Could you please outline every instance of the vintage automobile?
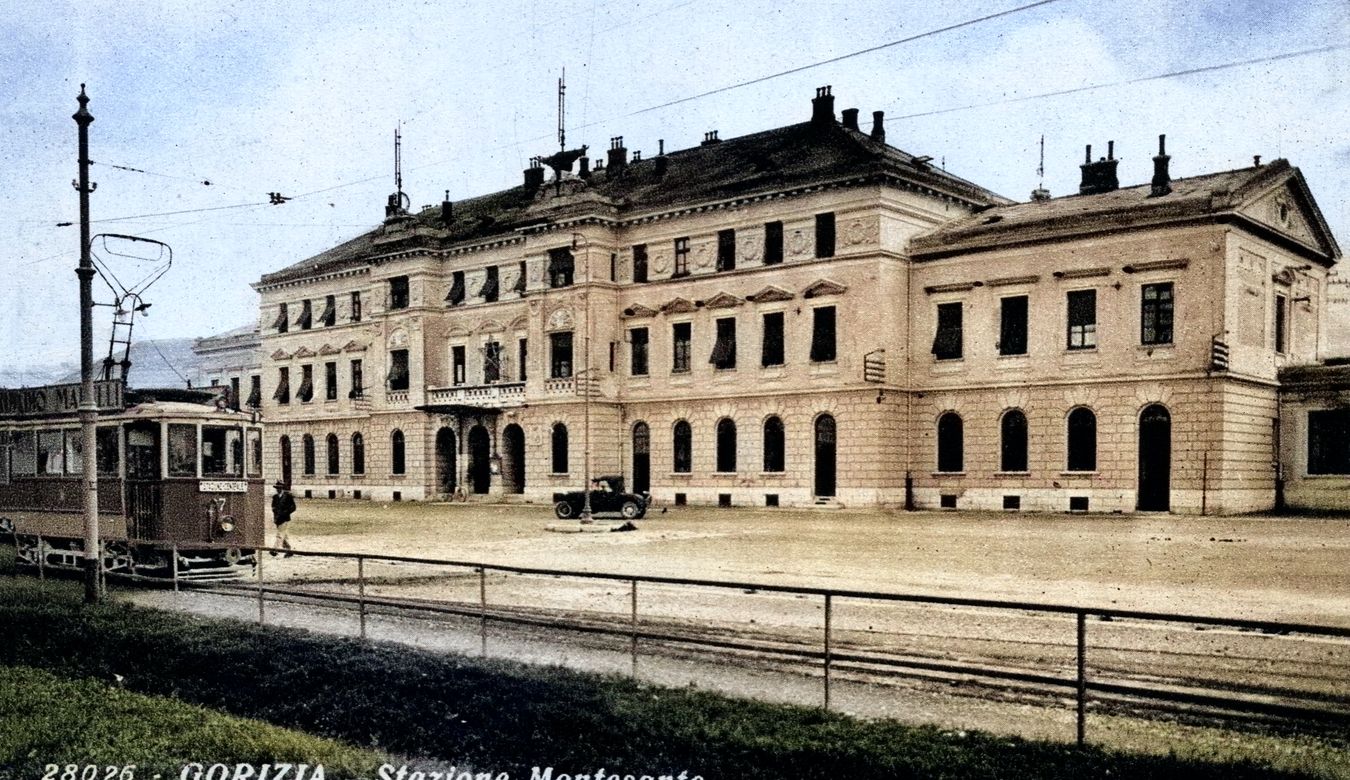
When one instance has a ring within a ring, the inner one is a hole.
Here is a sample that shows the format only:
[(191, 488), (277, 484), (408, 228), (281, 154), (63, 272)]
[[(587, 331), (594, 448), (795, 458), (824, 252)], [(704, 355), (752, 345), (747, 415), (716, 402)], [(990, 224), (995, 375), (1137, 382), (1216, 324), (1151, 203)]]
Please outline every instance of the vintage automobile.
[[(606, 514), (617, 514), (628, 520), (638, 519), (644, 516), (651, 499), (649, 493), (637, 494), (624, 492), (624, 478), (618, 475), (607, 475), (593, 478), (590, 494), (591, 511), (593, 515)], [(569, 519), (581, 516), (586, 498), (582, 491), (573, 491), (561, 495), (560, 499), (555, 503), (555, 515), (561, 519)]]

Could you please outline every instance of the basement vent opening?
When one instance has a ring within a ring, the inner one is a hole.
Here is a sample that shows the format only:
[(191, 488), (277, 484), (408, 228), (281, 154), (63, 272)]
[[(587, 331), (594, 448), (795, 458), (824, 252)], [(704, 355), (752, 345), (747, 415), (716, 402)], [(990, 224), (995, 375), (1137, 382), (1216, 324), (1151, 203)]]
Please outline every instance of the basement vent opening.
[(940, 497), (940, 507), (944, 509), (953, 509), (957, 508), (957, 496), (954, 494), (942, 494)]
[(1069, 499), (1069, 512), (1085, 512), (1089, 511), (1089, 497), (1085, 496), (1071, 496)]

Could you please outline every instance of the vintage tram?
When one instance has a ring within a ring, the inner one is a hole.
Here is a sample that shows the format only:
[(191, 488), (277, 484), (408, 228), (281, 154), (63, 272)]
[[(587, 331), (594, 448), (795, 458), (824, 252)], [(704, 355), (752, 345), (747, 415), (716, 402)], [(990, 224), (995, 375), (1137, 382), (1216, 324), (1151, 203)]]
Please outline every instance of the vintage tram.
[[(264, 482), (262, 476), (262, 431), (255, 414), (232, 410), (210, 391), (172, 390), (124, 391), (120, 382), (99, 382), (96, 390), (100, 409), (96, 433), (97, 485), (104, 570), (109, 574), (206, 580), (248, 577), (256, 564), (255, 549), (264, 546)], [(78, 385), (0, 390), (0, 524), (12, 531), (19, 565), (74, 569), (83, 568), (84, 533), (82, 475), (83, 438), (76, 412)]]

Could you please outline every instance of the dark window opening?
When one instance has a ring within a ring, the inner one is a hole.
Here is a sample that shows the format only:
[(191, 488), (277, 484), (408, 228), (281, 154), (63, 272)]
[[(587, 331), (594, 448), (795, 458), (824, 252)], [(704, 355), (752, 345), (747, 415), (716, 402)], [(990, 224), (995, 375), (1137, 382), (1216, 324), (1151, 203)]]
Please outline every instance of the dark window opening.
[(648, 352), (649, 336), (647, 328), (634, 328), (629, 331), (630, 350), (630, 373), (634, 376), (646, 376), (649, 370), (648, 359)]
[(272, 326), (280, 333), (286, 333), (289, 329), (289, 325), (288, 304), (283, 302), (279, 304), (278, 315)]
[(389, 390), (394, 391), (405, 391), (409, 389), (410, 383), (409, 360), (408, 349), (391, 350), (389, 354), (390, 360), (390, 370), (387, 378)]
[(931, 352), (937, 360), (954, 360), (963, 358), (963, 306), (961, 302), (942, 303), (937, 306), (937, 327)]
[(327, 362), (325, 365), (325, 400), (333, 401), (338, 398), (337, 362)]
[(779, 221), (765, 223), (764, 252), (764, 265), (773, 265), (782, 263), (784, 256), (783, 252), (784, 240), (783, 223)]
[(1350, 475), (1350, 430), (1350, 409), (1308, 411), (1307, 421), (1308, 462), (1306, 471), (1310, 475)]
[(301, 367), (302, 373), (301, 383), (296, 393), (297, 400), (305, 404), (313, 399), (313, 366), (306, 364)]
[(678, 473), (692, 473), (692, 429), (688, 421), (680, 420), (675, 425), (673, 429), (673, 472)]
[[(365, 473), (365, 462), (364, 439), (362, 434), (358, 432), (353, 434), (351, 439), (352, 447), (352, 473), (358, 475)], [(359, 491), (356, 497), (360, 498)]]
[(723, 493), (718, 493), (718, 504), (719, 508), (730, 508), (732, 505), (732, 498), (731, 494)]
[(954, 412), (943, 413), (938, 421), (937, 432), (938, 437), (937, 470), (941, 472), (962, 472), (964, 468), (964, 459), (963, 423), (962, 418)]
[(278, 404), (285, 405), (290, 403), (289, 370), (286, 366), (279, 369), (278, 382), (273, 398)]
[(820, 258), (829, 258), (835, 256), (836, 242), (836, 232), (835, 213), (816, 214), (815, 221), (815, 257)]
[(763, 314), (762, 323), (762, 365), (766, 367), (771, 366), (779, 366), (785, 364), (784, 323), (784, 315), (781, 311)]
[(1021, 497), (1018, 495), (1006, 495), (1002, 497), (1002, 506), (1004, 510), (1020, 510), (1021, 504)]
[(714, 347), (710, 357), (710, 362), (718, 369), (733, 369), (736, 365), (736, 318), (721, 318), (716, 320), (716, 337)]
[(234, 426), (203, 426), (201, 430), (201, 458), (202, 476), (207, 477), (242, 477), (244, 473), (244, 443), (241, 429)]
[(360, 322), (362, 319), (362, 304), (361, 293), (358, 291), (353, 291), (350, 295), (350, 305), (351, 309), (350, 318), (350, 322)]
[(810, 359), (814, 362), (832, 362), (837, 358), (836, 343), (836, 310), (833, 306), (813, 308), (813, 323)]
[(567, 378), (573, 376), (573, 334), (569, 332), (550, 333), (551, 373), (551, 378)]
[(523, 382), (527, 379), (528, 340), (523, 338), (518, 340), (518, 375), (517, 380)]
[(302, 453), (303, 473), (306, 475), (314, 475), (316, 466), (316, 457), (315, 442), (313, 436), (309, 434), (305, 434), (302, 439)]
[(736, 234), (734, 229), (726, 229), (718, 232), (716, 271), (720, 272), (734, 270), (736, 266)]
[(940, 508), (947, 509), (957, 509), (957, 496), (954, 494), (940, 494)]
[(526, 290), (527, 282), (527, 265), (525, 261), (520, 261), (518, 265), (518, 272), (516, 281), (513, 287), (513, 292), (523, 295)]
[(258, 409), (261, 405), (262, 388), (261, 381), (261, 376), (253, 374), (250, 378), (250, 392), (246, 404), (249, 408)]
[(687, 505), (687, 494), (683, 493), (674, 493), (674, 504), (677, 506), (683, 506)]
[(560, 247), (549, 251), (548, 275), (551, 288), (559, 288), (572, 285), (574, 280), (575, 264), (575, 258), (570, 248)]
[(685, 322), (672, 324), (672, 372), (681, 373), (690, 371), (691, 367), (690, 353), (691, 345), (692, 323)]
[(778, 494), (765, 494), (765, 507), (779, 507), (780, 503)]
[(389, 279), (389, 309), (402, 309), (407, 308), (410, 304), (410, 294), (409, 277), (405, 276), (400, 276)]
[(312, 305), (310, 300), (304, 300), (302, 304), (301, 312), (297, 319), (296, 324), (301, 330), (307, 330), (311, 328), (312, 324)]
[(1089, 511), (1089, 497), (1085, 496), (1071, 496), (1069, 499), (1069, 512), (1085, 512)]
[[(391, 473), (395, 475), (401, 475), (405, 473), (406, 469), (405, 437), (402, 431), (395, 429), (391, 435)], [(396, 491), (395, 496), (399, 495)]]
[(467, 380), (466, 371), (466, 348), (462, 345), (456, 345), (451, 347), (452, 359), (452, 384), (459, 385), (465, 384)]
[(1147, 345), (1171, 344), (1173, 340), (1173, 318), (1174, 312), (1173, 283), (1145, 284), (1142, 289), (1141, 308), (1141, 343)]
[(1071, 291), (1067, 293), (1067, 349), (1074, 350), (1096, 348), (1097, 342), (1096, 289)]
[(763, 428), (763, 471), (771, 473), (785, 472), (785, 453), (786, 449), (784, 424), (778, 416), (772, 416), (765, 420)]
[(642, 244), (633, 246), (632, 271), (632, 281), (636, 283), (644, 283), (648, 281), (648, 249), (646, 244)]
[(568, 431), (565, 425), (557, 422), (552, 428), (551, 447), (551, 463), (552, 473), (559, 474), (569, 473), (569, 452)]
[(340, 459), (338, 438), (335, 434), (331, 433), (326, 436), (326, 445), (327, 475), (338, 475), (340, 468)]
[(353, 359), (350, 364), (351, 389), (349, 391), (349, 398), (364, 398), (364, 390), (363, 364), (361, 359)]
[(119, 469), (119, 452), (118, 447), (119, 429), (115, 427), (98, 427), (96, 431), (96, 463), (97, 473), (101, 474), (116, 475)]
[(1287, 324), (1288, 320), (1287, 297), (1281, 294), (1276, 294), (1274, 302), (1274, 347), (1276, 352), (1282, 354), (1287, 353)]
[(452, 306), (457, 306), (463, 304), (466, 298), (465, 272), (461, 271), (456, 271), (452, 273), (452, 282), (445, 299), (448, 304)]
[(724, 418), (718, 422), (716, 429), (716, 471), (720, 473), (734, 473), (737, 469), (737, 434), (735, 422), (728, 418)]
[(486, 344), (483, 351), (483, 375), (484, 383), (488, 384), (500, 381), (501, 377), (501, 366), (502, 350), (499, 342), (493, 341)]
[(1070, 412), (1067, 422), (1067, 461), (1066, 466), (1068, 471), (1095, 471), (1097, 467), (1097, 423), (1095, 413), (1086, 407), (1079, 407)]
[(1015, 409), (1006, 412), (1001, 419), (1001, 447), (1000, 470), (1006, 472), (1023, 472), (1028, 470), (1028, 430), (1027, 419), (1022, 411)]
[(499, 298), (499, 269), (495, 266), (485, 268), (485, 280), (479, 291), (479, 296), (483, 298), (484, 302), (496, 302)]
[(689, 239), (686, 237), (674, 239), (674, 265), (673, 278), (683, 277), (689, 275)]
[(229, 408), (235, 411), (239, 411), (241, 407), (241, 381), (239, 377), (232, 377), (230, 380), (230, 392), (228, 402)]
[(332, 295), (328, 295), (325, 299), (325, 305), (320, 317), (320, 322), (323, 326), (328, 327), (333, 326), (336, 321), (336, 296)]
[(1001, 298), (999, 355), (1022, 355), (1028, 352), (1028, 296), (1023, 296)]

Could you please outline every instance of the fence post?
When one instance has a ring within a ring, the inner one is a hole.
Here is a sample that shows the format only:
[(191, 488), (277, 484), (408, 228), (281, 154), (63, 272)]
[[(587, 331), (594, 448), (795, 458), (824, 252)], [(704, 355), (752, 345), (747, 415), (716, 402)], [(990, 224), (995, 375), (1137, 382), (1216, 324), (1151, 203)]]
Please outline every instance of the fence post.
[(1081, 747), (1085, 744), (1085, 726), (1087, 689), (1086, 684), (1086, 613), (1078, 610), (1076, 617), (1077, 653), (1076, 652), (1077, 668), (1076, 736), (1077, 745)]
[(358, 568), (358, 597), (360, 629), (360, 637), (363, 641), (367, 638), (366, 615), (365, 588), (364, 556), (358, 554), (357, 558)]
[(264, 574), (263, 559), (261, 555), (257, 555), (257, 574), (258, 578), (257, 591), (258, 621), (260, 625), (265, 624), (264, 587)]
[(828, 711), (830, 707), (831, 681), (831, 671), (832, 659), (831, 655), (832, 625), (832, 594), (826, 592), (824, 599), (824, 709)]
[(36, 536), (36, 548), (39, 577), (40, 580), (45, 579), (45, 554), (43, 550), (43, 539), (41, 533)]
[(11, 525), (11, 531), (13, 538), (15, 553), (13, 575), (16, 579), (19, 575), (19, 570), (21, 559), (21, 550), (19, 542), (19, 535), (17, 529), (17, 525)]
[[(178, 548), (177, 543), (175, 540), (171, 546), (171, 564), (173, 589), (176, 594), (180, 589), (179, 577), (178, 557)], [(257, 553), (255, 553), (255, 558), (257, 557)], [(262, 564), (259, 561), (259, 566)]]
[(480, 649), (481, 655), (485, 657), (487, 654), (487, 618), (486, 611), (487, 607), (486, 592), (486, 567), (479, 567), (480, 581)]
[(630, 627), (631, 637), (630, 650), (632, 673), (635, 677), (637, 673), (638, 653), (638, 583), (637, 579), (632, 579), (630, 595), (631, 608), (630, 617)]

